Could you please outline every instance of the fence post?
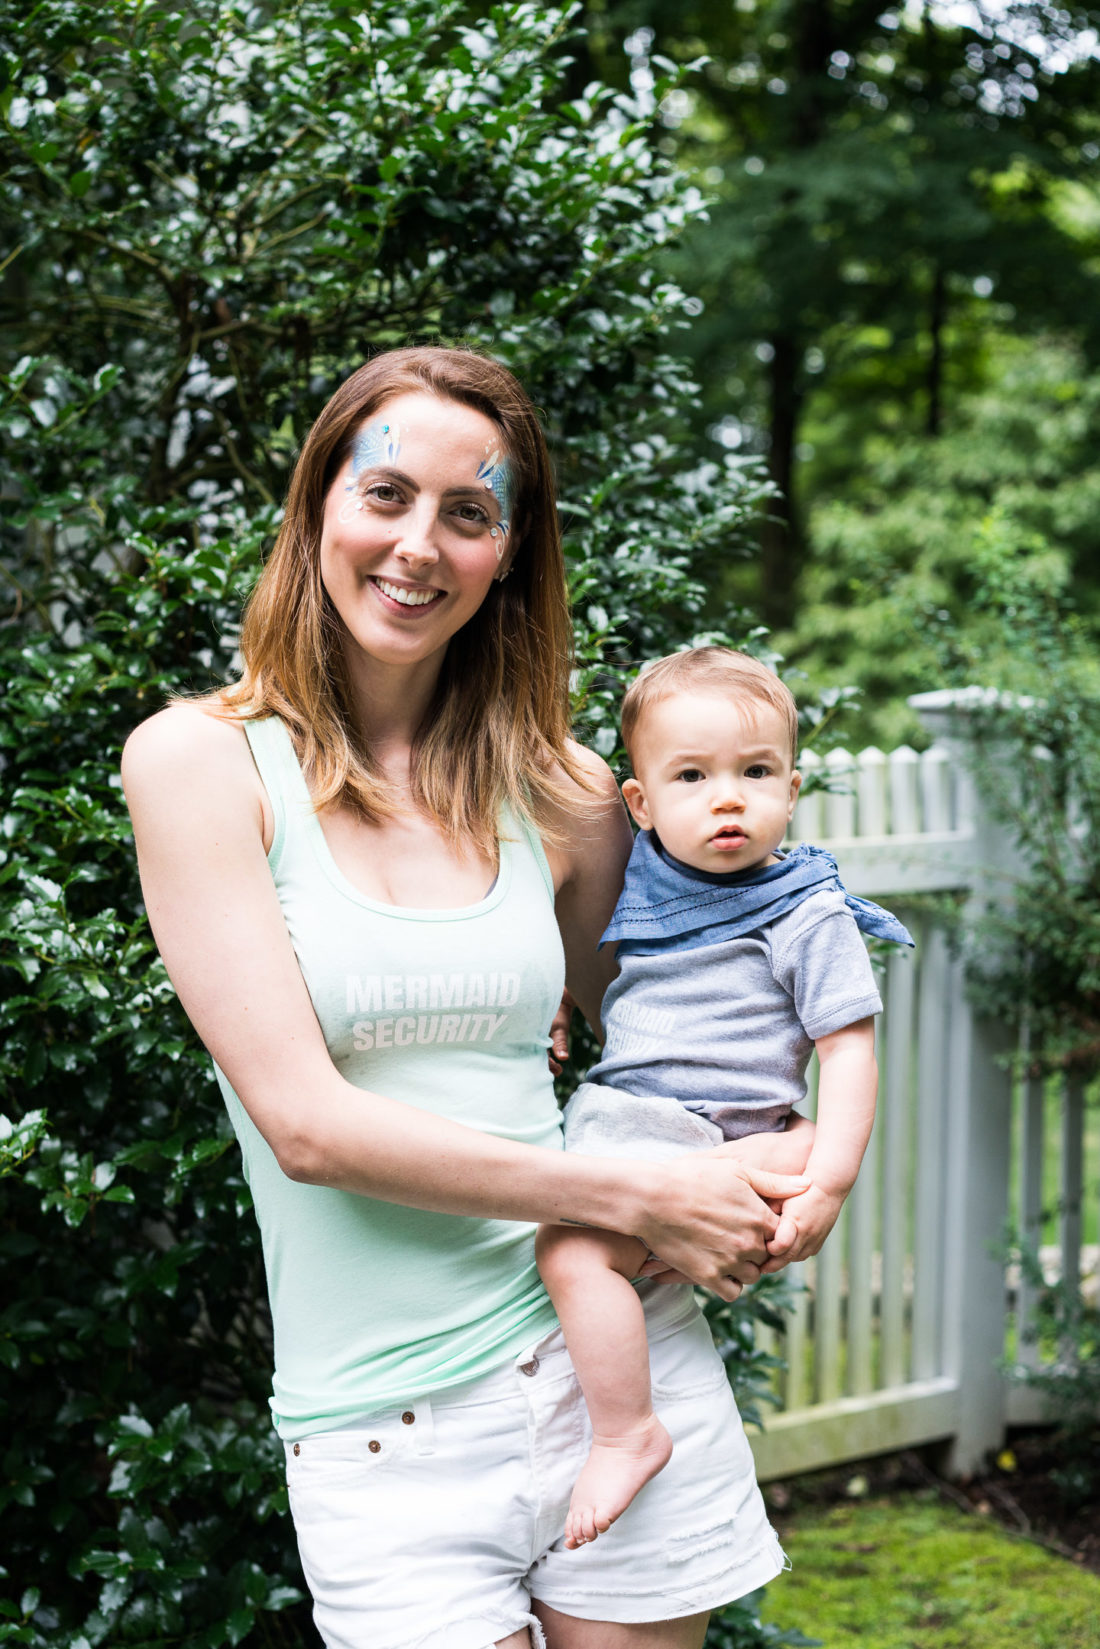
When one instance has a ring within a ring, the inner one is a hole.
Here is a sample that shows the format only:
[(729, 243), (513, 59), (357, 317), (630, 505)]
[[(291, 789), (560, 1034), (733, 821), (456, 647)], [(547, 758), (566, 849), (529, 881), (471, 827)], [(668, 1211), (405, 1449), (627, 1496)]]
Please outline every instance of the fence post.
[[(977, 1016), (966, 995), (964, 956), (951, 959), (948, 1022), (943, 1028), (947, 1047), (947, 1136), (944, 1160), (943, 1325), (944, 1371), (958, 1381), (958, 1420), (945, 1465), (952, 1474), (968, 1474), (1004, 1442), (1005, 1384), (1000, 1365), (1004, 1350), (1006, 1310), (1002, 1245), (1007, 1221), (1011, 1123), (1011, 1075), (1002, 1058), (1015, 1043), (1010, 1024)], [(957, 826), (967, 830), (973, 846), (963, 924), (969, 929), (991, 900), (1010, 897), (1012, 880), (1022, 867), (1013, 841), (975, 775), (976, 718), (988, 700), (983, 689), (916, 694), (909, 701), (946, 755), (955, 777)]]

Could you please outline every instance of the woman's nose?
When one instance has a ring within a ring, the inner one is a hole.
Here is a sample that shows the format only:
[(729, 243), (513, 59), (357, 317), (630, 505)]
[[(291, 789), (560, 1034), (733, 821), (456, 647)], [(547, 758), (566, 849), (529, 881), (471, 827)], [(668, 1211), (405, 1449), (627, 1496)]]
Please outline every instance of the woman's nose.
[(435, 523), (435, 512), (413, 510), (408, 515), (402, 525), (400, 536), (395, 546), (395, 554), (410, 566), (424, 566), (434, 563), (438, 558), (438, 550), (436, 546), (434, 533)]

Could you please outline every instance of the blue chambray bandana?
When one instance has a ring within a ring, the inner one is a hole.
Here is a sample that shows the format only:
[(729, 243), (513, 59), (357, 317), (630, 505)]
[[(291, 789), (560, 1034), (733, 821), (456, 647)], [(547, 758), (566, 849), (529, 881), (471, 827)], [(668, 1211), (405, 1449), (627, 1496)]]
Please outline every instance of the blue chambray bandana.
[(637, 835), (625, 875), (624, 886), (612, 918), (599, 943), (620, 942), (631, 954), (643, 955), (666, 951), (684, 951), (744, 936), (785, 914), (814, 892), (825, 890), (841, 892), (858, 927), (865, 933), (897, 943), (914, 946), (910, 933), (889, 911), (872, 902), (848, 893), (840, 879), (835, 858), (826, 850), (803, 843), (766, 868), (717, 875), (696, 870), (669, 856), (651, 830), (640, 830)]

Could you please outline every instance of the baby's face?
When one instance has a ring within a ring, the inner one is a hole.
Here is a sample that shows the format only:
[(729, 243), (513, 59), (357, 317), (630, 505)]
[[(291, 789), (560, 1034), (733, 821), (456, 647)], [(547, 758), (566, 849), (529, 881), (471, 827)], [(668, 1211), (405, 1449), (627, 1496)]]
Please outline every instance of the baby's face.
[(767, 705), (738, 706), (719, 693), (675, 693), (647, 709), (633, 740), (635, 777), (623, 785), (623, 796), (640, 827), (655, 830), (667, 852), (692, 868), (712, 872), (746, 871), (773, 863), (793, 812), (801, 780), (793, 766), (785, 718)]

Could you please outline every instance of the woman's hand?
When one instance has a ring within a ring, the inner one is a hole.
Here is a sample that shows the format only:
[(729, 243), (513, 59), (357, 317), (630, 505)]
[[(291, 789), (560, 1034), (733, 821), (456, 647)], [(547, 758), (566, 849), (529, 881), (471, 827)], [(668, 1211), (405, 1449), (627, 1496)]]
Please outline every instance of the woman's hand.
[[(646, 1205), (634, 1232), (669, 1271), (732, 1302), (744, 1286), (757, 1280), (770, 1256), (768, 1245), (779, 1226), (779, 1217), (768, 1203), (796, 1196), (808, 1183), (797, 1175), (776, 1173), (751, 1164), (738, 1162), (724, 1149), (644, 1167), (654, 1175), (655, 1184), (641, 1188)], [(651, 1260), (642, 1274), (657, 1275), (659, 1267)]]
[[(773, 1174), (802, 1176), (813, 1144), (816, 1130), (813, 1121), (794, 1113), (783, 1131), (750, 1135), (715, 1148), (715, 1156), (735, 1159), (751, 1176), (758, 1170)], [(792, 1223), (780, 1221), (768, 1242), (768, 1256), (761, 1268), (764, 1272), (778, 1271), (791, 1261), (797, 1238), (797, 1230), (792, 1236)], [(663, 1259), (651, 1259), (642, 1269), (642, 1275), (663, 1283), (684, 1283), (692, 1281), (691, 1277), (669, 1267)], [(781, 1199), (768, 1199), (776, 1214), (781, 1215)]]
[(551, 1074), (555, 1077), (559, 1076), (569, 1056), (569, 1036), (575, 1004), (569, 991), (565, 990), (550, 1027), (550, 1047), (548, 1053), (548, 1063)]
[(718, 1154), (731, 1157), (746, 1166), (760, 1168), (773, 1173), (803, 1175), (815, 1141), (816, 1127), (812, 1121), (793, 1112), (785, 1129), (773, 1132), (750, 1134), (740, 1139), (727, 1142), (715, 1148)]

